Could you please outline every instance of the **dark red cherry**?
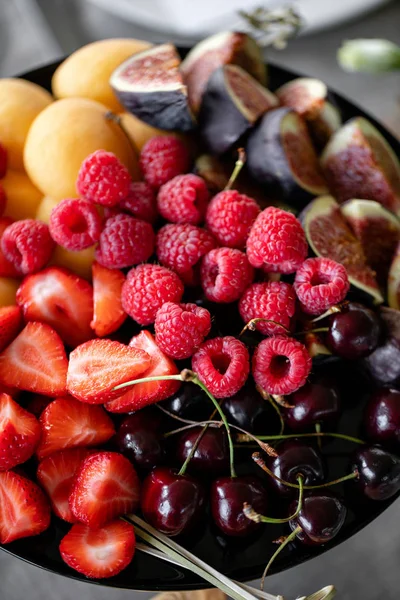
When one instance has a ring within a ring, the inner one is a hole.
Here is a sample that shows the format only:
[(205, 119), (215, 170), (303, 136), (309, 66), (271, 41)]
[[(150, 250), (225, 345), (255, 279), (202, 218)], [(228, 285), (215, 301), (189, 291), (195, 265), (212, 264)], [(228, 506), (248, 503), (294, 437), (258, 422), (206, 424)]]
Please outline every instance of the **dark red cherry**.
[(162, 418), (161, 413), (145, 409), (128, 416), (123, 420), (117, 432), (115, 440), (119, 450), (123, 454), (141, 471), (148, 471), (157, 466), (165, 463), (165, 451), (161, 429)]
[[(306, 495), (303, 499), (303, 505), (297, 517), (288, 523), (293, 531), (300, 525), (301, 530), (296, 536), (301, 542), (307, 545), (319, 545), (327, 543), (337, 535), (344, 523), (347, 512), (346, 508), (340, 500), (330, 492), (326, 492), (321, 490), (321, 491)], [(295, 501), (290, 505), (289, 514), (293, 514), (297, 507), (297, 502)]]
[(270, 403), (262, 398), (255, 388), (254, 383), (249, 382), (236, 394), (229, 398), (224, 399), (221, 406), (229, 422), (240, 427), (245, 430), (252, 433), (265, 434), (274, 432), (279, 428), (278, 418)]
[(199, 387), (194, 385), (191, 383), (183, 383), (175, 395), (159, 404), (170, 412), (185, 419), (202, 421), (208, 419), (214, 408), (212, 402), (205, 393)]
[[(223, 474), (229, 470), (229, 451), (226, 433), (224, 429), (217, 427), (208, 427), (202, 436), (200, 441), (187, 467), (187, 472), (209, 477)], [(195, 444), (203, 427), (199, 426), (183, 432), (179, 437), (176, 447), (176, 456), (177, 460), (181, 465), (187, 459)]]
[(239, 476), (237, 477), (221, 477), (214, 481), (211, 488), (211, 495), (210, 499), (212, 516), (218, 528), (227, 536), (242, 537), (251, 534), (259, 528), (260, 524), (256, 523), (245, 516), (243, 512), (243, 505), (245, 502), (251, 505), (255, 511), (261, 514), (265, 514), (267, 509), (267, 492), (264, 486), (260, 480), (253, 476)]
[(347, 359), (358, 359), (368, 356), (377, 346), (379, 342), (381, 334), (381, 323), (379, 317), (370, 309), (358, 303), (349, 303), (346, 308), (330, 317), (329, 322), (329, 330), (326, 336), (327, 342), (334, 354)]
[(364, 422), (364, 427), (367, 438), (374, 443), (382, 444), (396, 451), (400, 451), (400, 391), (388, 388), (383, 388), (376, 391), (370, 398), (365, 411)]
[(293, 431), (301, 431), (311, 428), (318, 423), (332, 423), (338, 418), (340, 411), (340, 400), (339, 393), (335, 385), (328, 379), (321, 376), (306, 384), (297, 391), (285, 398), (288, 403), (294, 407), (283, 410), (284, 420)]
[(169, 536), (176, 536), (189, 531), (198, 523), (202, 516), (205, 499), (205, 492), (201, 483), (189, 475), (178, 475), (175, 470), (164, 467), (157, 467), (146, 478), (143, 483), (141, 493), (141, 507), (143, 515), (147, 522), (161, 532)]
[(355, 481), (361, 491), (369, 498), (373, 500), (386, 500), (390, 498), (400, 491), (400, 458), (376, 446), (362, 446), (354, 454), (351, 468), (358, 471), (359, 477)]

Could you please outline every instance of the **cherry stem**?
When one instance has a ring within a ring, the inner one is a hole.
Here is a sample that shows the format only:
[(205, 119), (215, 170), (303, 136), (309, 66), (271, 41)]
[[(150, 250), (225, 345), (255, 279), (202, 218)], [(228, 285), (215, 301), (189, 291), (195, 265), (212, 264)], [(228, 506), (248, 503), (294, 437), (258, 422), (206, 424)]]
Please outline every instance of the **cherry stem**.
[(302, 530), (301, 526), (297, 526), (286, 538), (280, 545), (274, 553), (266, 566), (261, 579), (260, 589), (263, 590), (264, 586), (265, 579), (270, 568), (272, 564), (276, 558), (287, 545), (296, 538), (296, 537)]
[(297, 517), (302, 507), (304, 486), (303, 485), (303, 475), (300, 474), (297, 479), (299, 486), (299, 494), (297, 506), (296, 510), (293, 514), (286, 518), (277, 518), (267, 517), (256, 512), (248, 503), (244, 503), (243, 510), (246, 517), (253, 521), (257, 523), (264, 522), (262, 523), (278, 524), (282, 524), (291, 521)]
[(348, 304), (348, 302), (344, 302), (337, 305), (335, 305), (329, 308), (329, 309), (319, 316), (315, 318), (311, 321), (311, 323), (315, 323), (328, 317), (332, 315), (333, 314), (341, 312), (343, 307), (347, 304)]
[(284, 408), (289, 409), (294, 408), (294, 405), (292, 405), (286, 401), (282, 395), (272, 395), (273, 400), (279, 405)]
[[(331, 437), (348, 441), (357, 444), (365, 444), (365, 442), (358, 438), (344, 434), (337, 433), (333, 432), (309, 432), (311, 433), (294, 434), (276, 435), (256, 436), (259, 440), (266, 441), (272, 441), (290, 439), (294, 438), (321, 437)], [(239, 441), (246, 441), (245, 439), (240, 439), (239, 435)]]
[[(321, 428), (321, 424), (322, 423), (318, 422), (316, 423), (315, 424), (315, 431), (316, 433), (320, 434), (322, 433)], [(322, 437), (323, 436), (319, 435), (317, 439), (317, 443), (320, 450), (322, 447)]]
[(246, 160), (246, 156), (245, 152), (243, 148), (239, 148), (238, 151), (238, 158), (235, 164), (234, 170), (233, 171), (223, 191), (227, 191), (231, 189), (241, 170)]
[(306, 330), (298, 332), (295, 333), (295, 336), (305, 335), (315, 333), (326, 333), (330, 330), (329, 329), (328, 327), (318, 327), (320, 328), (309, 329), (311, 330)]
[(282, 328), (285, 332), (286, 333), (290, 333), (290, 330), (280, 323), (276, 321), (269, 319), (263, 318), (259, 317), (261, 318), (254, 318), (248, 321), (241, 331), (239, 335), (239, 337), (241, 337), (247, 329), (251, 331), (255, 331), (258, 323), (268, 323), (273, 324)]
[[(203, 427), (198, 436), (189, 454), (182, 465), (180, 471), (179, 469), (178, 475), (183, 476), (185, 473), (187, 468), (197, 449), (205, 433), (209, 426), (209, 422), (203, 426)], [(216, 413), (216, 409), (215, 408), (210, 416), (210, 420), (212, 420)]]
[(283, 418), (280, 410), (273, 398), (259, 386), (257, 384), (256, 389), (264, 400), (267, 400), (271, 405), (275, 411), (279, 419), (280, 424), (280, 428), (279, 435), (281, 436), (283, 433), (285, 426), (284, 420)]

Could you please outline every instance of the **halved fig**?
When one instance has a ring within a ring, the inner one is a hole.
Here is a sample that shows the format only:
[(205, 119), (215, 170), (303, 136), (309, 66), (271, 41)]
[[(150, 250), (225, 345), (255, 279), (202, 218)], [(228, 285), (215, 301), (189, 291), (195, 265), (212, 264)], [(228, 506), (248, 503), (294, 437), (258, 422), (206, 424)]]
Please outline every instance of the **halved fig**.
[(305, 122), (297, 113), (286, 107), (269, 110), (262, 118), (259, 124), (250, 132), (247, 143), (247, 166), (251, 175), (260, 183), (270, 188), (272, 193), (278, 194), (282, 200), (304, 206), (304, 201), (311, 197), (327, 193), (327, 187), (319, 167), (318, 159)]
[(240, 32), (231, 32), (227, 31), (213, 35), (203, 40), (193, 47), (182, 63), (181, 70), (188, 89), (189, 102), (193, 113), (197, 114), (200, 108), (203, 95), (210, 77), (218, 67), (228, 64), (236, 64), (240, 66), (262, 84), (266, 84), (266, 66), (263, 59), (261, 50), (256, 41), (246, 33)]
[(363, 363), (370, 375), (378, 385), (393, 386), (398, 386), (400, 383), (400, 311), (389, 307), (381, 307), (380, 312), (380, 316), (383, 322), (385, 331), (385, 335), (381, 344), (373, 353), (363, 360)]
[(187, 88), (183, 81), (180, 69), (181, 60), (174, 44), (165, 43), (136, 54), (124, 61), (113, 73), (110, 79), (110, 84), (119, 100), (127, 110), (143, 121), (152, 126), (160, 129), (186, 131), (193, 129), (196, 124), (188, 102)]
[(346, 202), (340, 207), (343, 215), (361, 244), (368, 264), (375, 271), (377, 280), (382, 287), (386, 285), (389, 270), (393, 255), (400, 239), (400, 219), (390, 211), (385, 208), (379, 203), (371, 200), (357, 199), (353, 199)]
[(389, 270), (388, 281), (388, 303), (391, 308), (395, 309), (400, 310), (400, 241), (396, 250)]
[(376, 304), (384, 301), (372, 270), (368, 265), (361, 245), (347, 224), (341, 212), (339, 205), (332, 196), (321, 196), (310, 203), (300, 216), (308, 242), (315, 255), (330, 258), (344, 265), (347, 271), (349, 279), (352, 284), (372, 297)]
[(400, 215), (400, 166), (399, 161), (389, 144), (372, 124), (363, 117), (357, 117), (349, 121), (334, 134), (324, 150), (321, 159), (321, 164), (330, 189), (332, 194), (341, 202), (354, 198), (363, 198), (377, 201), (393, 212)]
[(210, 151), (216, 154), (222, 154), (234, 145), (242, 136), (267, 111), (278, 106), (279, 102), (276, 96), (260, 84), (240, 67), (236, 65), (224, 65), (213, 72), (208, 82), (204, 95), (198, 119), (199, 123), (200, 133), (205, 144)]

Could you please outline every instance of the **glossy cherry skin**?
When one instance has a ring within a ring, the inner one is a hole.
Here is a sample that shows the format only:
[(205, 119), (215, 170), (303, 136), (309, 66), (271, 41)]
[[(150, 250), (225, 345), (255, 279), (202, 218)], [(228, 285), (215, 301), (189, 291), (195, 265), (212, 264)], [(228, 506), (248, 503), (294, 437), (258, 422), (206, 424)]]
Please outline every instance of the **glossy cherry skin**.
[(382, 388), (374, 393), (370, 398), (365, 411), (364, 418), (364, 427), (367, 438), (372, 442), (384, 445), (396, 451), (400, 451), (400, 391), (388, 388)]
[(243, 504), (246, 502), (252, 506), (257, 513), (265, 514), (267, 509), (267, 492), (264, 486), (260, 480), (253, 476), (239, 476), (234, 478), (228, 477), (223, 477), (219, 478), (213, 482), (210, 493), (211, 511), (213, 519), (217, 526), (225, 535), (235, 537), (243, 537), (252, 533), (258, 529), (261, 525), (249, 519), (243, 514)]
[(117, 445), (120, 452), (126, 456), (139, 470), (146, 472), (159, 465), (164, 464), (166, 456), (161, 429), (161, 413), (152, 411), (148, 411), (145, 409), (126, 417), (122, 422), (117, 432), (115, 439)]
[(369, 498), (373, 500), (386, 500), (390, 498), (400, 491), (400, 458), (395, 455), (376, 446), (362, 446), (354, 454), (351, 467), (353, 471), (357, 470), (360, 476), (355, 481), (360, 490)]
[(330, 380), (321, 376), (306, 384), (301, 388), (292, 394), (287, 396), (285, 399), (294, 408), (284, 409), (283, 413), (285, 421), (292, 430), (297, 431), (302, 431), (312, 428), (318, 423), (331, 423), (338, 419), (340, 411), (340, 400), (339, 393), (337, 389)]
[(189, 475), (178, 475), (175, 470), (164, 467), (158, 467), (147, 476), (143, 483), (141, 493), (141, 508), (145, 520), (159, 531), (169, 536), (176, 536), (191, 530), (199, 521), (202, 517), (205, 500), (205, 492), (201, 483)]
[(329, 322), (329, 330), (326, 336), (327, 341), (333, 353), (343, 358), (351, 360), (365, 357), (372, 353), (379, 343), (382, 329), (379, 317), (370, 309), (358, 303), (349, 303), (347, 307), (341, 312), (337, 313), (330, 317)]
[[(214, 476), (226, 473), (229, 469), (229, 449), (225, 430), (219, 427), (208, 427), (202, 436), (197, 448), (188, 465), (187, 472), (199, 475)], [(176, 447), (176, 456), (178, 463), (182, 464), (189, 455), (203, 427), (199, 426), (183, 432), (179, 437)]]
[(277, 422), (277, 417), (270, 403), (263, 399), (255, 388), (254, 384), (249, 382), (236, 394), (229, 398), (224, 399), (222, 403), (222, 408), (229, 422), (251, 433), (265, 434), (269, 431), (274, 432), (279, 425)]
[[(307, 494), (303, 499), (303, 505), (297, 517), (289, 522), (292, 531), (300, 526), (301, 530), (296, 537), (303, 543), (307, 545), (319, 545), (327, 543), (337, 535), (343, 525), (346, 518), (347, 510), (343, 503), (335, 496), (331, 492), (321, 490), (311, 494)], [(297, 507), (296, 501), (290, 505), (290, 514), (294, 513)]]
[(185, 419), (202, 421), (209, 419), (214, 407), (211, 401), (201, 389), (191, 383), (183, 383), (177, 393), (170, 398), (160, 403), (162, 407), (166, 409), (170, 412)]

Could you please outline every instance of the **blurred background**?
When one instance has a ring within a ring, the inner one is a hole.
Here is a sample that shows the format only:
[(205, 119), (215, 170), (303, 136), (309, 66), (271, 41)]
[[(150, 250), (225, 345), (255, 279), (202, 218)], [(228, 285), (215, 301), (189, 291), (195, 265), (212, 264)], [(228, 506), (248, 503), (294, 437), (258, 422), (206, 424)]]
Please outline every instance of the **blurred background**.
[[(223, 28), (239, 28), (243, 25), (236, 14), (238, 9), (248, 9), (268, 2), (244, 0), (89, 0), (0, 0), (0, 77), (18, 74), (71, 53), (75, 49), (94, 40), (112, 37), (137, 37), (154, 41), (170, 40), (187, 46), (207, 34)], [(266, 49), (267, 60), (305, 74), (321, 78), (330, 86), (355, 102), (382, 122), (394, 133), (400, 136), (400, 72), (377, 75), (346, 73), (337, 65), (336, 52), (343, 40), (364, 37), (385, 38), (400, 44), (400, 0), (299, 0), (295, 4), (308, 24), (301, 36), (291, 41), (284, 50)], [(283, 574), (268, 578), (266, 588), (270, 593), (282, 594), (289, 599), (309, 593), (329, 583), (336, 584), (339, 600), (398, 600), (400, 577), (398, 566), (400, 551), (399, 521), (400, 507), (398, 501), (370, 526), (347, 542), (323, 556)], [(109, 589), (67, 580), (30, 566), (2, 552), (0, 556), (0, 600), (71, 600), (77, 597), (84, 600), (144, 600), (152, 595)]]

